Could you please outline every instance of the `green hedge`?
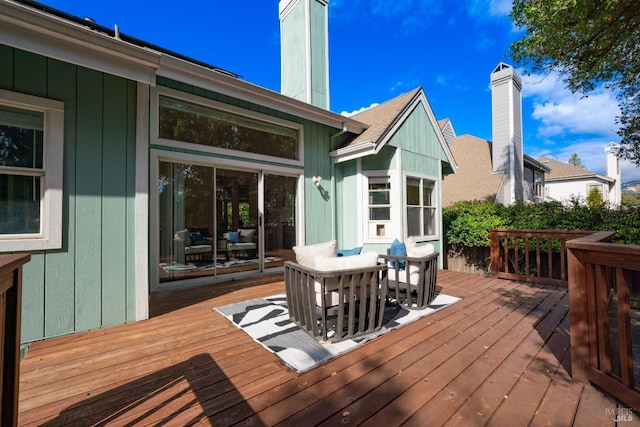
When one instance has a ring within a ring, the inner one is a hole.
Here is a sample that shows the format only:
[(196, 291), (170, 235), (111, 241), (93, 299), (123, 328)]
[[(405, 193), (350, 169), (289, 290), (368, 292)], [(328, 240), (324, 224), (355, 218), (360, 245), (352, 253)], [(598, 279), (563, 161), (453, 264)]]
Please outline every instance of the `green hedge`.
[(624, 206), (615, 209), (604, 206), (590, 207), (576, 203), (566, 207), (558, 202), (549, 202), (534, 204), (520, 202), (510, 206), (506, 206), (485, 201), (462, 201), (443, 209), (444, 230), (446, 242), (453, 248), (468, 247), (490, 247), (489, 230), (493, 228), (540, 229), (618, 231), (612, 240), (617, 243), (632, 244), (640, 244), (640, 205)]

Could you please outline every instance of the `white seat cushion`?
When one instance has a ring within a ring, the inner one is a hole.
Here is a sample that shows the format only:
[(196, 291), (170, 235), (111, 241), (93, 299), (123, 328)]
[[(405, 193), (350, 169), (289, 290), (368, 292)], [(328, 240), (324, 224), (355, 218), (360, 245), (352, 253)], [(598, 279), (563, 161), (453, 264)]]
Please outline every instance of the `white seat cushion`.
[[(345, 257), (333, 257), (321, 255), (317, 255), (314, 260), (316, 270), (328, 272), (335, 271), (360, 269), (370, 267), (375, 267), (378, 263), (379, 256), (377, 252), (366, 252), (362, 254)], [(326, 288), (325, 301), (326, 307), (330, 307), (338, 305), (340, 299), (337, 290), (339, 287), (339, 277), (326, 278)], [(314, 286), (316, 295), (316, 304), (320, 307), (322, 303), (321, 290), (321, 285), (319, 281), (316, 281)], [(356, 292), (359, 293), (359, 286)]]
[(419, 282), (420, 278), (420, 274), (418, 266), (411, 266), (409, 272), (409, 281), (407, 281), (407, 271), (403, 270), (398, 272), (396, 269), (390, 268), (388, 270), (388, 288), (395, 289), (396, 280), (403, 284), (409, 283), (412, 290), (417, 290), (417, 286)]
[(314, 258), (319, 255), (333, 257), (337, 257), (337, 243), (336, 239), (331, 241), (317, 244), (302, 246), (294, 246), (293, 250), (296, 256), (297, 263), (308, 268), (315, 268), (314, 262)]
[(186, 255), (190, 255), (195, 254), (210, 252), (212, 251), (212, 246), (210, 245), (195, 245), (193, 246), (189, 246), (185, 247), (184, 251)]
[(407, 253), (409, 257), (425, 257), (430, 255), (434, 253), (435, 249), (433, 245), (431, 244), (425, 244), (427, 245), (419, 246), (415, 246), (409, 249), (408, 247), (407, 252)]

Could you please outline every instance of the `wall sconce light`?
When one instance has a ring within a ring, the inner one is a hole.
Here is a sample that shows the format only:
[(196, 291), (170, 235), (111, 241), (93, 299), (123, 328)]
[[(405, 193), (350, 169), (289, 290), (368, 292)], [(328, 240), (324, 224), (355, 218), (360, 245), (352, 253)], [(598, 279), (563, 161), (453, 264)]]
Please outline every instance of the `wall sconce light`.
[(313, 176), (312, 179), (313, 184), (317, 187), (320, 187), (322, 179), (322, 177), (320, 176)]

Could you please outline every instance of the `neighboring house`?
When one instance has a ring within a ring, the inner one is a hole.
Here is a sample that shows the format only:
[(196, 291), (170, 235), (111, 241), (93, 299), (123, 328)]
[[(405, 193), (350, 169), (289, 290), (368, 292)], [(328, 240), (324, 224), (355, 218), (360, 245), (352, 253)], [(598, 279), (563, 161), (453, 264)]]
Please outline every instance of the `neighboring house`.
[(542, 157), (537, 160), (551, 169), (546, 179), (546, 189), (545, 193), (546, 199), (566, 203), (576, 200), (585, 202), (590, 192), (595, 189), (599, 191), (602, 196), (602, 200), (613, 205), (619, 205), (621, 201), (621, 177), (619, 163), (619, 146), (611, 142), (605, 147), (605, 151), (607, 159), (606, 176), (547, 157)]
[(351, 118), (328, 112), (327, 3), (321, 0), (281, 0), (283, 95), (241, 80), (235, 74), (144, 42), (100, 25), (27, 1), (0, 1), (0, 252), (31, 252), (23, 277), (22, 340), (28, 342), (148, 318), (149, 294), (165, 288), (209, 284), (239, 276), (273, 271), (293, 256), (291, 246), (337, 239), (341, 247), (363, 246), (383, 253), (394, 239), (413, 235), (442, 249), (442, 177), (457, 167), (421, 88)]
[(451, 151), (459, 168), (457, 173), (445, 177), (443, 183), (443, 205), (448, 206), (458, 201), (467, 200), (486, 200), (507, 205), (520, 201), (541, 202), (544, 198), (545, 175), (549, 169), (523, 152), (522, 134), (521, 91), (522, 85), (520, 77), (512, 67), (501, 62), (491, 73), (492, 111), (492, 141), (487, 141), (471, 135), (456, 136), (449, 119), (440, 121), (441, 130), (449, 142)]

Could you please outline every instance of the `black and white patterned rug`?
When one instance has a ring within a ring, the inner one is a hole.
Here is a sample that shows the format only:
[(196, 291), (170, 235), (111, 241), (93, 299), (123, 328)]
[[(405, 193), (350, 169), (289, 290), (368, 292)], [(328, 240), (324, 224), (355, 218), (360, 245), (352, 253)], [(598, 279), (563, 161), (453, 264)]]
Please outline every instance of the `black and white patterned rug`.
[(394, 304), (388, 304), (385, 308), (385, 320), (380, 330), (374, 333), (351, 340), (346, 340), (332, 344), (320, 343), (290, 320), (287, 309), (285, 293), (269, 297), (244, 301), (240, 303), (213, 308), (267, 349), (275, 354), (289, 367), (300, 374), (338, 355), (349, 351), (371, 339), (433, 313), (459, 301), (459, 298), (443, 294), (438, 294), (432, 303), (423, 310), (413, 310), (403, 309)]

